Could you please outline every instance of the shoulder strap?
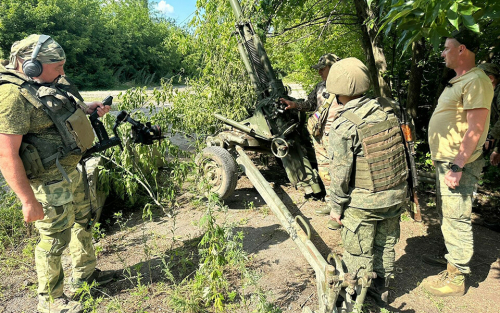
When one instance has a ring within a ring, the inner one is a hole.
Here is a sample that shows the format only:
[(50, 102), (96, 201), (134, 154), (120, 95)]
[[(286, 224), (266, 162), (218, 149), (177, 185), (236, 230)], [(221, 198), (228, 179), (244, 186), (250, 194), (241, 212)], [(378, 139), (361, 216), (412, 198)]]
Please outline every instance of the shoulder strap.
[(365, 123), (363, 119), (351, 111), (344, 111), (341, 115), (351, 122), (359, 127), (360, 126)]
[(0, 84), (4, 84), (8, 83), (13, 84), (19, 86), (26, 82), (26, 81), (19, 77), (15, 75), (7, 73), (3, 72), (5, 73), (0, 73)]

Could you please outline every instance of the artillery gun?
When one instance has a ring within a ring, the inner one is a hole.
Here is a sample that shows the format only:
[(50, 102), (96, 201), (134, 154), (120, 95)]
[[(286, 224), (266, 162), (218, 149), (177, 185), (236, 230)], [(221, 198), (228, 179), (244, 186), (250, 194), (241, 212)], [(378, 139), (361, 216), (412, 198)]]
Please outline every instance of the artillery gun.
[(238, 0), (229, 0), (236, 18), (235, 34), (238, 38), (238, 50), (257, 94), (257, 100), (252, 116), (245, 120), (238, 122), (218, 114), (214, 115), (224, 123), (224, 130), (216, 135), (207, 138), (207, 146), (197, 158), (201, 173), (212, 186), (212, 191), (218, 194), (221, 199), (226, 199), (234, 192), (238, 178), (238, 164), (284, 227), (314, 270), (316, 275), (319, 305), (318, 310), (314, 311), (308, 307), (304, 308), (303, 313), (360, 312), (369, 286), (377, 274), (370, 272), (362, 275), (344, 272), (345, 267), (338, 255), (332, 253), (325, 260), (311, 240), (311, 229), (302, 216), (293, 216), (260, 172), (247, 154), (248, 150), (272, 154), (281, 160), (291, 185), (303, 187), (306, 194), (319, 193), (321, 189), (318, 176), (307, 156), (306, 151), (312, 149), (311, 144), (300, 137), (299, 130), (303, 120), (297, 112), (285, 110), (278, 98), (290, 98), (281, 80), (277, 79), (262, 43), (249, 20), (244, 19)]

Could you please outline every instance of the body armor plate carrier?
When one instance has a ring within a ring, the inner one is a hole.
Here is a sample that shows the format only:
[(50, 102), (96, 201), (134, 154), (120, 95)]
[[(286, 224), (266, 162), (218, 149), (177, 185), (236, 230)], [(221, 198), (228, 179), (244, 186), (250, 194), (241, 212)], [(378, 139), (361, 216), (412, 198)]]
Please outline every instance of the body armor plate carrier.
[(77, 95), (80, 99), (75, 100), (72, 94), (66, 91), (66, 87), (71, 87), (69, 83), (67, 85), (49, 84), (39, 84), (35, 82), (28, 81), (10, 72), (6, 73), (4, 72), (0, 74), (0, 84), (9, 83), (19, 86), (20, 92), (26, 100), (30, 102), (35, 108), (43, 110), (50, 118), (53, 122), (61, 138), (61, 144), (48, 143), (38, 136), (38, 134), (27, 134), (23, 136), (20, 152), (20, 155), (27, 174), (29, 178), (35, 177), (42, 173), (49, 167), (55, 164), (65, 179), (69, 181), (68, 177), (58, 160), (70, 155), (82, 155), (85, 151), (93, 146), (94, 134), (92, 127), (84, 112), (78, 107), (84, 105), (81, 97)]
[(408, 172), (405, 150), (398, 119), (392, 113), (387, 120), (378, 123), (370, 124), (352, 112), (346, 111), (342, 115), (357, 126), (357, 133), (361, 142), (364, 156), (356, 156), (354, 175), (354, 183), (350, 184), (356, 188), (366, 189), (372, 192), (387, 190), (400, 184), (407, 180)]

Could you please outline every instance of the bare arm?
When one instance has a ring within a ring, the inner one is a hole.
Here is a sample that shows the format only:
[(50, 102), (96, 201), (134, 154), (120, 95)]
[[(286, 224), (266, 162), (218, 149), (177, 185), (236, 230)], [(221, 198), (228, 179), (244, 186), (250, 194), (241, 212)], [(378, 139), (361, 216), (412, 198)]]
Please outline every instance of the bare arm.
[(42, 207), (35, 197), (32, 190), (19, 154), (19, 150), (22, 140), (22, 135), (0, 134), (0, 169), (6, 181), (22, 202), (24, 219), (26, 222), (30, 222), (43, 219), (44, 215)]
[[(467, 110), (467, 117), (468, 129), (464, 136), (457, 155), (454, 160), (454, 164), (456, 164), (460, 167), (464, 167), (470, 157), (476, 149), (480, 138), (485, 130), (484, 128), (488, 115), (489, 110), (485, 108), (475, 109)], [(450, 171), (445, 175), (445, 182), (447, 186), (453, 189), (458, 186), (462, 175), (462, 172), (454, 173)]]

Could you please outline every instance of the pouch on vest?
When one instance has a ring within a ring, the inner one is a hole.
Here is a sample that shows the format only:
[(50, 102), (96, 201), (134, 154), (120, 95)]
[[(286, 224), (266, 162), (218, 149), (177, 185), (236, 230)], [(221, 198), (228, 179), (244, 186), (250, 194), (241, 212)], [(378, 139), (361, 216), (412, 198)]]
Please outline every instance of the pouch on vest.
[(324, 104), (310, 116), (307, 122), (307, 129), (310, 134), (315, 137), (322, 136), (323, 126), (328, 116), (329, 109), (335, 98), (335, 95), (331, 94)]
[(37, 150), (33, 145), (22, 142), (20, 149), (20, 156), (28, 178), (36, 176), (41, 173), (45, 171), (45, 169), (43, 165), (40, 157)]
[(373, 124), (366, 124), (364, 120), (352, 112), (346, 111), (342, 115), (357, 126), (357, 132), (361, 142), (364, 156), (356, 156), (355, 165), (354, 178), (350, 183), (356, 188), (368, 189), (371, 192), (375, 192), (387, 190), (400, 184), (407, 180), (408, 170), (404, 146), (398, 119), (395, 117), (390, 117), (386, 120)]
[(92, 147), (95, 136), (92, 127), (85, 114), (82, 110), (78, 109), (66, 120), (66, 125), (73, 136), (74, 136), (76, 143), (82, 152), (84, 152), (88, 149)]

